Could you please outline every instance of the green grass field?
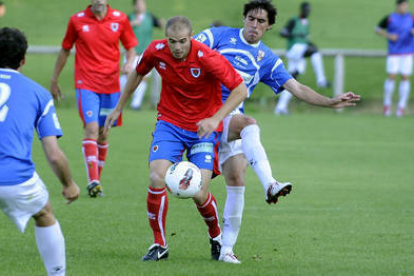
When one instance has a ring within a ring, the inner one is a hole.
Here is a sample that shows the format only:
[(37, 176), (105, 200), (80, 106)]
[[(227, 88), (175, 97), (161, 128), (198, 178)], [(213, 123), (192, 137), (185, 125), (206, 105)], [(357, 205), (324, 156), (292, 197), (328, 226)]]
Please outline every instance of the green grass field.
[[(86, 176), (80, 148), (82, 132), (76, 109), (64, 108), (58, 111), (65, 135), (59, 143), (67, 154), (75, 178), (82, 190), (81, 198), (72, 205), (66, 206), (60, 194), (60, 185), (47, 166), (38, 142), (34, 145), (34, 157), (39, 172), (48, 186), (54, 211), (60, 222), (66, 239), (68, 275), (296, 275), (414, 275), (413, 195), (414, 190), (411, 171), (414, 151), (412, 126), (414, 122), (412, 117), (400, 119), (361, 114), (353, 110), (339, 114), (327, 110), (317, 112), (309, 111), (286, 117), (279, 117), (263, 113), (254, 114), (260, 123), (263, 140), (275, 173), (280, 180), (290, 180), (294, 185), (293, 193), (274, 206), (268, 206), (264, 201), (261, 185), (250, 168), (247, 175), (246, 205), (241, 233), (235, 250), (243, 262), (241, 267), (210, 261), (206, 228), (191, 200), (181, 200), (170, 197), (170, 207), (167, 223), (167, 234), (170, 247), (170, 260), (158, 263), (144, 263), (139, 260), (153, 241), (146, 214), (146, 198), (148, 182), (147, 154), (156, 115), (150, 111), (136, 112), (126, 111), (123, 127), (112, 131), (109, 157), (102, 179), (106, 194), (105, 198), (91, 199), (85, 194)], [(4, 215), (0, 215), (0, 275), (44, 275), (44, 270), (36, 248), (32, 221), (24, 235), (20, 234)], [(225, 186), (222, 176), (212, 181), (212, 189), (222, 212), (225, 198)]]

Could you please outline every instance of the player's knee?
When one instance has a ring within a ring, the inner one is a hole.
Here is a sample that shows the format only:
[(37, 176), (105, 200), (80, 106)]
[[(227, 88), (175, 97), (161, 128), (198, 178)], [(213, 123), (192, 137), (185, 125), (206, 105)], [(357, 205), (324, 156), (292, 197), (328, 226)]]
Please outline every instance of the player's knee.
[(402, 75), (401, 78), (401, 80), (405, 81), (409, 80), (410, 77), (405, 75)]
[(91, 123), (90, 124), (86, 124), (84, 130), (84, 134), (86, 139), (92, 139), (97, 140), (99, 137), (99, 129), (97, 125), (98, 124)]
[(396, 75), (394, 74), (390, 74), (388, 78), (393, 81), (396, 79)]
[(243, 186), (245, 185), (244, 178), (244, 174), (242, 173), (232, 173), (227, 176), (226, 177), (226, 185), (231, 186)]
[(35, 219), (36, 225), (36, 226), (45, 227), (55, 224), (55, 219), (50, 203), (48, 202), (42, 210), (41, 210), (36, 214), (32, 217)]
[(163, 188), (165, 187), (165, 183), (164, 179), (165, 175), (163, 175), (159, 172), (155, 171), (151, 171), (153, 172), (150, 172), (150, 184), (152, 188)]

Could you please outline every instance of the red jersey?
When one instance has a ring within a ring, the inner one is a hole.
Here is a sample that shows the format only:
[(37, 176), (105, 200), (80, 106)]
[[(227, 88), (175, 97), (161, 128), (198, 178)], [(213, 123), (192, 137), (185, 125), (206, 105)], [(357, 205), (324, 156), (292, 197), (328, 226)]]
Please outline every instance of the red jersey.
[(79, 89), (86, 89), (99, 93), (108, 94), (120, 91), (119, 80), (119, 66), (120, 58), (119, 39), (127, 50), (128, 49), (135, 47), (137, 42), (131, 26), (127, 17), (124, 13), (113, 9), (108, 5), (107, 15), (101, 20), (98, 20), (91, 10), (91, 6), (71, 17), (68, 24), (66, 34), (62, 43), (62, 48), (68, 50), (72, 48), (76, 42), (75, 70), (75, 87)]
[[(158, 119), (166, 121), (184, 129), (191, 131), (196, 132), (198, 128), (196, 123), (203, 119), (213, 116), (222, 105), (221, 83), (231, 91), (243, 82), (240, 76), (226, 59), (218, 53), (212, 50), (207, 46), (195, 40), (191, 40), (191, 48), (189, 53), (185, 60), (179, 60), (173, 57), (168, 46), (167, 39), (153, 41), (143, 53), (136, 68), (137, 73), (141, 75), (146, 75), (154, 66), (162, 78), (162, 86), (160, 100), (157, 108), (158, 112)], [(218, 131), (222, 131), (222, 124), (220, 124)]]

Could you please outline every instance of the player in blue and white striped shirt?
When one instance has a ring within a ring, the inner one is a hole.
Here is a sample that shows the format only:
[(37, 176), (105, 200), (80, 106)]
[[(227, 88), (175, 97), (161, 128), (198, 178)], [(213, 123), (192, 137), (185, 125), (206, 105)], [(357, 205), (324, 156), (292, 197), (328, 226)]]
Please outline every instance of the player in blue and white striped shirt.
[[(269, 0), (253, 0), (244, 5), (244, 25), (242, 29), (236, 28), (222, 27), (207, 29), (196, 36), (197, 40), (206, 44), (226, 57), (243, 78), (250, 95), (258, 83), (262, 82), (269, 86), (276, 94), (286, 89), (298, 98), (311, 104), (328, 107), (337, 108), (348, 106), (353, 106), (360, 97), (350, 92), (338, 96), (334, 98), (328, 98), (317, 93), (310, 88), (296, 81), (286, 70), (281, 59), (270, 50), (261, 40), (262, 36), (275, 22), (277, 11)], [(249, 163), (259, 178), (264, 188), (266, 202), (270, 204), (277, 202), (279, 196), (286, 196), (292, 188), (291, 182), (279, 183), (272, 175), (272, 171), (265, 151), (260, 141), (260, 130), (253, 118), (244, 115), (244, 108), (242, 104), (223, 120), (223, 131), (220, 143), (219, 159), (220, 169), (226, 179), (227, 189), (227, 197), (223, 217), (224, 221), (222, 246), (220, 260), (232, 263), (241, 263), (233, 253), (233, 248), (239, 232), (244, 204), (244, 179), (245, 171)], [(223, 101), (228, 95), (228, 90), (222, 86)]]
[(46, 188), (36, 171), (31, 154), (32, 143), (34, 130), (36, 130), (41, 141), (46, 156), (51, 167), (63, 185), (62, 193), (69, 203), (77, 199), (79, 194), (79, 188), (73, 180), (68, 165), (67, 159), (58, 146), (57, 139), (62, 133), (50, 93), (37, 83), (22, 75), (20, 70), (24, 63), (27, 44), (25, 36), (17, 29), (4, 28), (0, 30), (0, 208), (16, 225), (23, 233), (28, 221), (32, 216), (36, 223), (35, 232), (37, 244), (48, 275), (65, 275), (65, 247), (64, 240), (59, 223), (54, 217), (50, 204)]

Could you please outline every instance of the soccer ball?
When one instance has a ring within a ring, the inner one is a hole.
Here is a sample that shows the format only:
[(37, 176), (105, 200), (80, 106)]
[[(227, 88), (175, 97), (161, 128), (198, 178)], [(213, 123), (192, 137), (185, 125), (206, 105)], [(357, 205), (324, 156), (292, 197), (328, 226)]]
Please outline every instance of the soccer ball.
[(201, 173), (198, 167), (194, 164), (190, 162), (186, 161), (181, 161), (170, 166), (165, 176), (165, 182), (167, 186), (168, 191), (173, 195), (179, 198), (191, 198), (195, 196), (201, 189), (202, 183)]

